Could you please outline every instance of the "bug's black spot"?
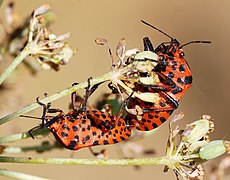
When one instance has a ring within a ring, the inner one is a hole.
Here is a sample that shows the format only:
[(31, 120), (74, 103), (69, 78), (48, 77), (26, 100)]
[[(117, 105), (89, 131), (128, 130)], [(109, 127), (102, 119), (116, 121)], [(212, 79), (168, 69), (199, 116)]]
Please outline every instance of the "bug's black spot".
[(84, 128), (82, 128), (82, 132), (83, 132), (87, 129)]
[(163, 117), (160, 117), (160, 121), (163, 123), (167, 120)]
[(185, 84), (191, 84), (193, 79), (192, 80), (192, 76), (186, 76), (184, 80)]
[(113, 139), (114, 144), (115, 143), (117, 143), (119, 142), (115, 139)]
[(144, 126), (146, 127), (144, 127), (145, 131), (149, 131), (148, 127)]
[(184, 83), (181, 78), (177, 78), (177, 81), (178, 83), (183, 85)]
[(93, 145), (99, 145), (99, 141), (95, 141), (94, 140)]
[(106, 140), (104, 140), (103, 143), (105, 145), (109, 144), (110, 143)]
[(166, 111), (170, 116), (173, 112), (173, 110), (170, 110)]
[(177, 86), (176, 88), (171, 91), (173, 94), (176, 94), (183, 91), (182, 90), (181, 88)]
[(156, 115), (153, 117), (157, 118), (160, 116)]
[(86, 122), (86, 120), (84, 118), (82, 121), (82, 124), (85, 124)]
[(97, 133), (95, 131), (92, 133), (94, 137), (95, 136), (96, 136)]
[(72, 126), (72, 130), (75, 131), (79, 130), (78, 129), (77, 126)]
[(100, 118), (100, 115), (95, 113), (94, 115), (98, 118)]
[(174, 76), (173, 72), (169, 72), (168, 76), (169, 78), (173, 78)]
[(159, 127), (158, 126), (156, 123), (152, 123), (152, 127), (155, 128)]
[(120, 138), (122, 141), (127, 140), (122, 136), (120, 136)]
[(78, 142), (79, 140), (79, 136), (77, 135), (75, 136), (74, 137), (75, 141)]
[(73, 150), (77, 144), (77, 142), (75, 141), (70, 141), (70, 143), (67, 148)]
[(146, 122), (146, 119), (142, 118), (142, 122)]
[(121, 126), (121, 122), (118, 122), (117, 126), (118, 124), (119, 128)]
[(91, 125), (88, 125), (87, 128), (88, 132), (91, 128)]
[(151, 123), (151, 120), (147, 120), (148, 123)]
[(67, 127), (66, 125), (62, 125), (62, 129), (64, 130), (68, 128)]
[(102, 113), (101, 115), (103, 119), (106, 119), (106, 115)]
[(175, 61), (173, 61), (172, 64), (172, 66), (177, 66), (177, 62)]
[(153, 119), (153, 115), (149, 113), (148, 112), (148, 117), (149, 119)]
[(90, 138), (90, 136), (88, 134), (87, 136), (83, 138), (83, 142), (85, 142), (89, 140)]
[(106, 135), (106, 138), (109, 138), (109, 135)]
[(161, 107), (165, 107), (167, 105), (165, 103), (161, 101), (159, 104)]
[(62, 131), (61, 136), (64, 138), (68, 137), (68, 133), (63, 132)]
[(184, 64), (181, 64), (179, 68), (180, 73), (181, 72), (184, 72), (186, 68)]

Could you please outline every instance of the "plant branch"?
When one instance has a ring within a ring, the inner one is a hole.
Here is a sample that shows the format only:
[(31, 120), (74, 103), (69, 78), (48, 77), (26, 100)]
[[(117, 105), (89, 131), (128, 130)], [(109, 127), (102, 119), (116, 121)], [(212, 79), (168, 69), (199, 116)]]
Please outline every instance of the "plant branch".
[(21, 157), (15, 157), (1, 156), (0, 158), (0, 162), (5, 163), (3, 162), (10, 163), (20, 163), (39, 164), (50, 164), (69, 165), (85, 165), (104, 166), (126, 166), (145, 165), (165, 165), (170, 166), (170, 164), (171, 164), (169, 159), (165, 157), (154, 158), (150, 158), (130, 159), (83, 159), (63, 158), (41, 158)]
[[(0, 144), (8, 143), (17, 141), (18, 140), (26, 139), (27, 138), (31, 138), (31, 136), (26, 132), (22, 132), (24, 133), (20, 133), (7, 136), (0, 137)], [(35, 131), (34, 131), (33, 135), (35, 136), (43, 134), (41, 135), (44, 135), (50, 133), (50, 131), (48, 129), (44, 128), (43, 129), (39, 129)]]
[[(50, 96), (44, 98), (40, 100), (41, 102), (46, 103), (51, 102), (60, 98), (68, 95), (78, 90), (86, 88), (88, 86), (88, 82), (86, 80), (85, 82), (78, 84), (74, 86), (72, 86), (57, 93)], [(0, 125), (5, 123), (9, 121), (14, 118), (18, 117), (23, 114), (27, 113), (41, 106), (37, 103), (33, 103), (11, 114), (7, 115), (4, 117), (0, 119)], [(110, 80), (112, 75), (111, 75), (110, 71), (109, 73), (103, 75), (92, 79), (90, 82), (92, 86), (96, 84), (101, 83), (101, 82)]]
[(0, 175), (1, 175), (17, 179), (26, 180), (32, 180), (30, 179), (37, 180), (47, 180), (49, 179), (39, 177), (26, 174), (13, 171), (6, 170), (4, 169), (0, 169)]
[(27, 47), (27, 45), (21, 52), (14, 60), (1, 75), (0, 78), (0, 86), (5, 80), (15, 69), (23, 60), (24, 59), (30, 54), (30, 50)]
[(34, 146), (18, 147), (13, 147), (9, 146), (9, 147), (7, 146), (3, 148), (3, 152), (1, 153), (21, 153), (25, 152), (34, 151), (39, 153), (43, 153), (45, 151), (49, 151), (53, 149), (61, 149), (64, 147), (59, 144), (60, 143), (56, 143), (50, 144), (50, 143), (46, 141), (47, 142), (44, 142), (40, 145)]

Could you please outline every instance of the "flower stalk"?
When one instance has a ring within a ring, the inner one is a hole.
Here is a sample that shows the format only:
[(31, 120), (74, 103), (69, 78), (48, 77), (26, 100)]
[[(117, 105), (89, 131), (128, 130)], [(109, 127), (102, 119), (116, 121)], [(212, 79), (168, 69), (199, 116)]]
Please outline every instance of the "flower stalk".
[(13, 171), (2, 169), (0, 169), (0, 175), (7, 176), (5, 177), (10, 177), (15, 179), (26, 180), (32, 180), (30, 179), (37, 180), (48, 180), (48, 179), (35, 176), (26, 174), (25, 173), (21, 173)]

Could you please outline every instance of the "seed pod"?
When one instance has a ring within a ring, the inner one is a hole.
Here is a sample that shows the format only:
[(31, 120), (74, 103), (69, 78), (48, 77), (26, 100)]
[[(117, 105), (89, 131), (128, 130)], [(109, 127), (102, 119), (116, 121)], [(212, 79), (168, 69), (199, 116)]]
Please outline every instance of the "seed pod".
[(182, 141), (187, 142), (192, 144), (193, 143), (198, 141), (203, 137), (209, 132), (209, 129), (210, 121), (205, 119), (200, 119), (202, 120), (198, 120), (192, 123), (187, 126), (183, 133), (183, 137)]
[(157, 93), (141, 93), (137, 95), (136, 96), (143, 101), (148, 102), (155, 103), (159, 101), (160, 99), (159, 94)]
[(199, 155), (202, 160), (208, 160), (213, 159), (223, 154), (228, 151), (227, 150), (229, 145), (229, 143), (223, 140), (217, 140), (210, 142), (202, 147), (201, 147), (199, 151)]
[(143, 51), (141, 52), (136, 54), (134, 59), (137, 60), (151, 60), (158, 61), (158, 55), (157, 54), (152, 52), (153, 51)]

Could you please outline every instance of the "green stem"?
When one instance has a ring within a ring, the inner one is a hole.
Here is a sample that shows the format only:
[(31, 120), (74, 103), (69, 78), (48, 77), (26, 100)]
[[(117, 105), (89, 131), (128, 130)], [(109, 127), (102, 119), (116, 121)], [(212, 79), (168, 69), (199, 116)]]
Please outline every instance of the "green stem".
[(7, 170), (3, 169), (0, 169), (0, 175), (1, 175), (17, 179), (26, 180), (32, 180), (30, 179), (37, 180), (47, 180), (47, 179), (39, 177), (26, 174), (12, 171)]
[(30, 54), (30, 50), (27, 47), (27, 45), (21, 52), (8, 67), (1, 75), (0, 78), (0, 86), (5, 80), (15, 69), (23, 60), (24, 59)]
[[(7, 136), (0, 137), (0, 144), (8, 143), (17, 141), (18, 140), (26, 139), (27, 138), (31, 138), (31, 137), (28, 133), (24, 132), (25, 133), (20, 133)], [(50, 133), (50, 131), (48, 129), (44, 128), (42, 129), (40, 129), (33, 132), (33, 136), (36, 136), (41, 134), (44, 135)]]
[(3, 148), (3, 152), (1, 153), (20, 153), (32, 151), (39, 153), (43, 153), (43, 152), (52, 150), (53, 149), (61, 149), (64, 147), (57, 143), (52, 144), (44, 142), (44, 143), (40, 144), (42, 145), (34, 146), (18, 147), (13, 147), (9, 146), (8, 148), (8, 146)]
[[(76, 91), (82, 89), (86, 88), (88, 86), (88, 82), (86, 80), (85, 82), (78, 84), (74, 86), (72, 86), (64, 90), (52, 95), (40, 100), (41, 102), (46, 103), (51, 102), (67, 95), (71, 94), (71, 93)], [(33, 104), (27, 106), (11, 114), (7, 115), (4, 117), (0, 119), (0, 125), (5, 123), (16, 117), (18, 117), (23, 114), (27, 113), (41, 106), (37, 103), (33, 103)], [(110, 72), (108, 73), (103, 75), (96, 78), (94, 78), (90, 81), (91, 85), (94, 85), (104, 81), (107, 81), (111, 79), (111, 74)]]
[(0, 0), (0, 8), (2, 4), (4, 0)]
[(50, 164), (69, 165), (85, 165), (104, 166), (134, 166), (141, 165), (139, 166), (146, 165), (165, 165), (170, 166), (170, 164), (171, 164), (169, 159), (165, 157), (154, 158), (150, 158), (130, 159), (83, 159), (63, 158), (41, 158), (21, 157), (16, 157), (0, 156), (0, 162), (4, 163), (18, 163), (37, 164)]

